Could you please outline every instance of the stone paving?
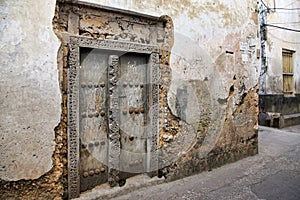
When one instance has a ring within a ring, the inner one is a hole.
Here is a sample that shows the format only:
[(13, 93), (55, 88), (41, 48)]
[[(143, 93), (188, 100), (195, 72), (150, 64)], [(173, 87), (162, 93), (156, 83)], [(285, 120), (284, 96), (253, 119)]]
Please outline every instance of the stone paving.
[(149, 180), (149, 178), (142, 176), (129, 179), (126, 187), (110, 189), (108, 188), (99, 188), (91, 192), (81, 195), (81, 199), (96, 199), (135, 200), (146, 199), (157, 200), (202, 199), (206, 200), (223, 199), (247, 199), (256, 200), (261, 199), (271, 200), (275, 199), (292, 200), (300, 200), (300, 125), (289, 127), (280, 130), (266, 127), (259, 127), (259, 154), (212, 170), (213, 171), (206, 172), (169, 183), (162, 183), (164, 179), (155, 179)]

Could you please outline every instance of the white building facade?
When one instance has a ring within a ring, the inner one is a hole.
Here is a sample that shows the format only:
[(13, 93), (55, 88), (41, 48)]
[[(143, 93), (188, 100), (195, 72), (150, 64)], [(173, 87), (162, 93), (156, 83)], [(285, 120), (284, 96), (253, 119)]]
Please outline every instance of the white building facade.
[(300, 2), (291, 0), (287, 1), (279, 0), (262, 0), (261, 3), (260, 14), (262, 49), (262, 69), (260, 91), (260, 106), (262, 112), (269, 112), (271, 120), (268, 125), (278, 127), (282, 127), (300, 123), (299, 119), (300, 107), (300, 34)]

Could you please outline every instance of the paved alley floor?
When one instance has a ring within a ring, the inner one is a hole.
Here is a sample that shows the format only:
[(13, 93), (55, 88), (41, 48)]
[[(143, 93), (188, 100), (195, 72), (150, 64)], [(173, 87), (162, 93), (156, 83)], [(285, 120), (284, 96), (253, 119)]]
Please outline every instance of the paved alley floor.
[[(209, 172), (203, 172), (197, 175), (185, 178), (177, 181), (128, 190), (121, 190), (123, 195), (111, 199), (120, 200), (155, 200), (204, 199), (204, 200), (225, 199), (231, 200), (238, 199), (244, 200), (249, 199), (253, 200), (260, 199), (272, 200), (276, 199), (283, 200), (300, 200), (300, 125), (281, 129), (276, 129), (265, 127), (259, 127), (259, 154), (215, 169)], [(81, 199), (102, 199), (96, 193), (83, 195)]]

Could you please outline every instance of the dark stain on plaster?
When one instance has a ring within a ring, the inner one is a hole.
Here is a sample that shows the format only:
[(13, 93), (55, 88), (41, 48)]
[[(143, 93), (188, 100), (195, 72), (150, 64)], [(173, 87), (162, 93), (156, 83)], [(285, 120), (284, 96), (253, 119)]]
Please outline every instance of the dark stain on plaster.
[(223, 99), (219, 98), (218, 99), (219, 104), (224, 105), (227, 103), (227, 98)]

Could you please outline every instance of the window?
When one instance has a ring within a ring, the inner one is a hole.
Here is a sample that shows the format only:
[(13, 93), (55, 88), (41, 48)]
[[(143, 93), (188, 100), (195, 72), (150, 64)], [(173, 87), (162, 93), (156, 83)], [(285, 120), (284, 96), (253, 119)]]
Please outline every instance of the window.
[(293, 81), (294, 77), (293, 68), (293, 57), (294, 51), (289, 50), (285, 49), (282, 49), (282, 58), (283, 76), (283, 93), (286, 95), (292, 95), (294, 91), (293, 88)]

